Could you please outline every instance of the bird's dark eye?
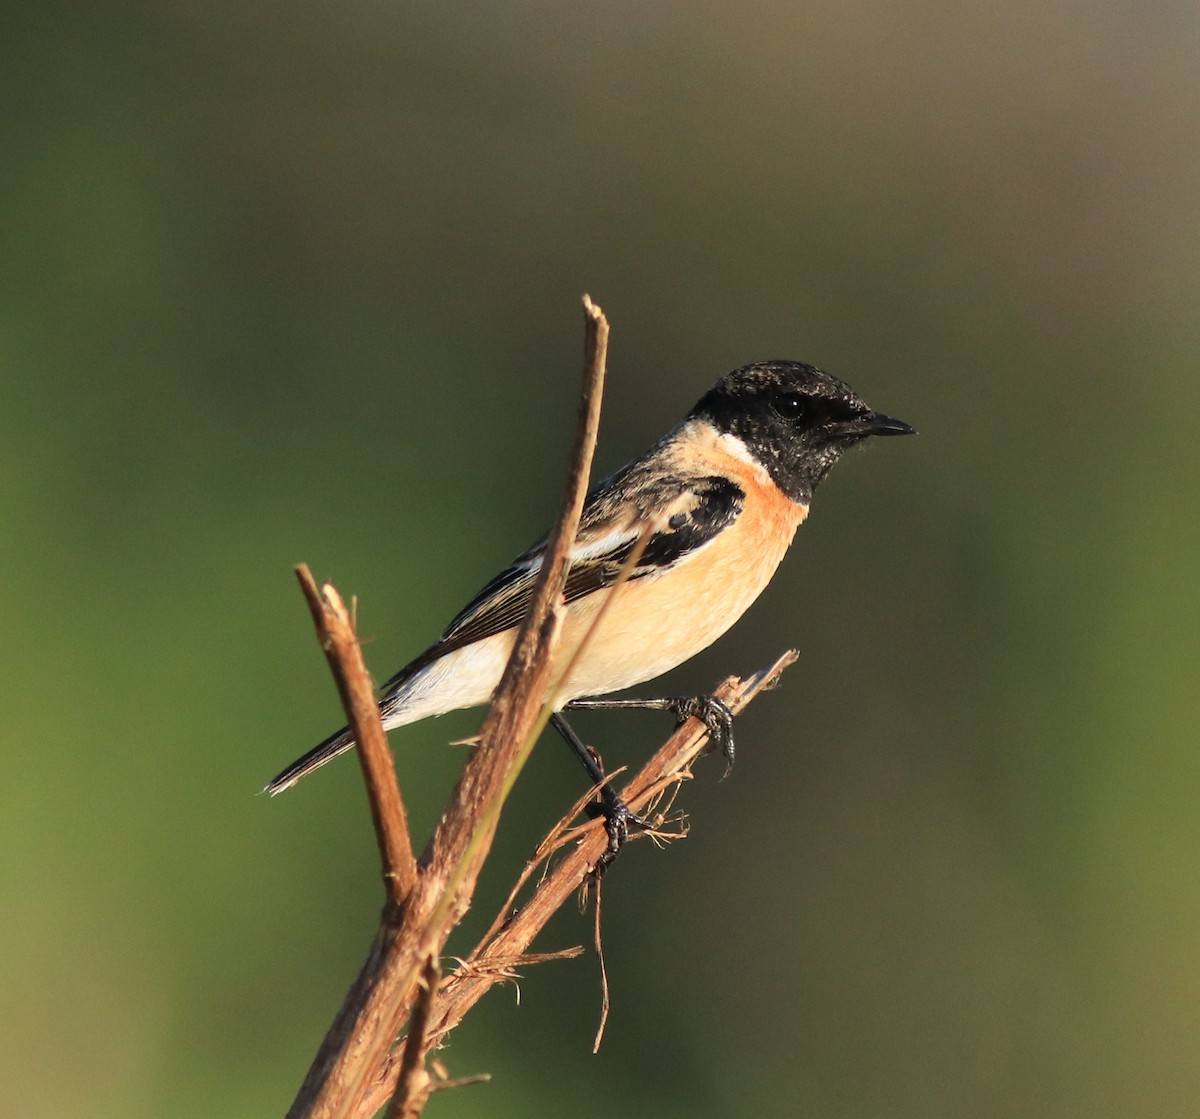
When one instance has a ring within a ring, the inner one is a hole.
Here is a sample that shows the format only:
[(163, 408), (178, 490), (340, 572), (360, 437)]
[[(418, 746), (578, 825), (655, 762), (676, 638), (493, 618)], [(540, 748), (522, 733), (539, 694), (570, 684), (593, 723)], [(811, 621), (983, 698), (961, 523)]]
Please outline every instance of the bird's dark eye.
[(789, 422), (798, 420), (808, 412), (810, 404), (809, 398), (793, 393), (791, 394), (783, 394), (773, 397), (771, 403), (773, 409), (779, 417)]

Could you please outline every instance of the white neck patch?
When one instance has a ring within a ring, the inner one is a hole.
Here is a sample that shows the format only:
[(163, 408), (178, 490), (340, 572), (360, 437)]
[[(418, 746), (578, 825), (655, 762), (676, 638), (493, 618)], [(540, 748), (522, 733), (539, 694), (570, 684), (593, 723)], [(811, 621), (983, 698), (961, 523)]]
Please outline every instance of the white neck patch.
[(721, 433), (716, 441), (721, 450), (733, 457), (751, 466), (755, 471), (760, 480), (765, 481), (769, 478), (768, 472), (761, 462), (755, 457), (742, 439), (730, 433)]

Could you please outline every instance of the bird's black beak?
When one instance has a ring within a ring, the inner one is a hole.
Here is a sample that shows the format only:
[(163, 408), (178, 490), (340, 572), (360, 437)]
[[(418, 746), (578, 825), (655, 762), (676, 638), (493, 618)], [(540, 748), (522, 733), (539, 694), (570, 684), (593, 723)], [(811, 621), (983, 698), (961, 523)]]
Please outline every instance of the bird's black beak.
[(917, 434), (916, 429), (902, 421), (877, 412), (861, 418), (862, 429), (865, 434), (879, 436)]

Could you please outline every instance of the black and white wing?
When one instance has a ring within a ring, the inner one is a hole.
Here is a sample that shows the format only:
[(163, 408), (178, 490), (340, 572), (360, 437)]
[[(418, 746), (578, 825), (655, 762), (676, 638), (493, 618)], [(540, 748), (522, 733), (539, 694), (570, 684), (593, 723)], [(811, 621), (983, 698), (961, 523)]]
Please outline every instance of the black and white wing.
[[(651, 481), (622, 473), (602, 482), (589, 494), (573, 549), (565, 587), (565, 600), (568, 604), (614, 584), (648, 525), (655, 526), (629, 579), (634, 580), (660, 575), (693, 556), (736, 520), (744, 505), (745, 493), (734, 481), (718, 475), (687, 479), (657, 476)], [(518, 626), (527, 610), (546, 547), (545, 538), (526, 551), (482, 589), (453, 620), (439, 641), (382, 687), (384, 695), (411, 676), (413, 672), (452, 651)], [(652, 496), (654, 509), (647, 507)]]

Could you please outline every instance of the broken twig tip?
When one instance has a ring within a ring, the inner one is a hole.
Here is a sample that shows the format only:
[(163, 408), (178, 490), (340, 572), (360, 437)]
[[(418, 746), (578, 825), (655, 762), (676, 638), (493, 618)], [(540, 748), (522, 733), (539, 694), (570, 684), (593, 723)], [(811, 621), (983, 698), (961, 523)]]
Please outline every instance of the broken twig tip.
[(582, 298), (583, 308), (586, 316), (595, 322), (607, 324), (607, 320), (602, 308), (593, 301), (589, 294), (585, 293)]

